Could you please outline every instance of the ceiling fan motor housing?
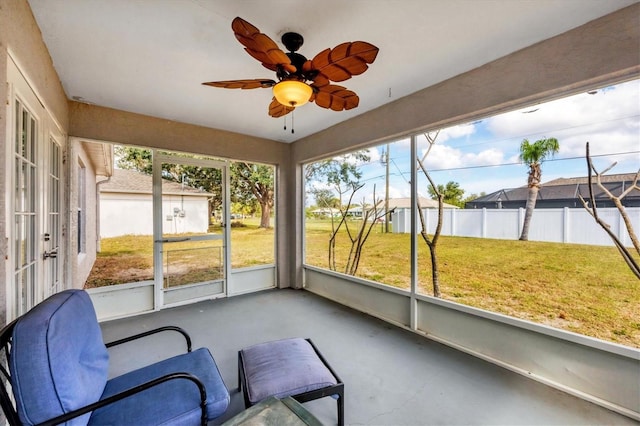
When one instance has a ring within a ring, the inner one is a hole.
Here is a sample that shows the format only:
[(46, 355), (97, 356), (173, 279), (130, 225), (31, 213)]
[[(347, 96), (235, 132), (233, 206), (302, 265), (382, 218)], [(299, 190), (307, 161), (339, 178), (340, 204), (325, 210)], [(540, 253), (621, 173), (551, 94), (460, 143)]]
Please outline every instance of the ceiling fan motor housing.
[(303, 37), (299, 33), (291, 32), (287, 32), (282, 35), (281, 40), (284, 46), (291, 52), (296, 52), (303, 45), (304, 41)]

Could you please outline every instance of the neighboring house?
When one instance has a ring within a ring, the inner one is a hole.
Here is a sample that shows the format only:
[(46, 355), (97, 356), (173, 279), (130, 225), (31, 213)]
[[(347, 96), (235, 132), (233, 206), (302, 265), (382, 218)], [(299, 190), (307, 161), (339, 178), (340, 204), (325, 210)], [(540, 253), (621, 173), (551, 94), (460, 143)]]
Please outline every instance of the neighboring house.
[[(152, 177), (137, 171), (116, 169), (110, 179), (99, 184), (100, 210), (100, 237), (112, 237), (131, 234), (136, 235), (153, 235), (153, 228)], [(196, 233), (207, 232), (209, 224), (209, 216), (208, 199), (212, 196), (207, 192), (163, 179), (163, 234)]]
[[(411, 207), (411, 198), (390, 198), (388, 201), (389, 211), (399, 212), (401, 210), (405, 210), (409, 211)], [(311, 213), (318, 217), (340, 216), (340, 211), (336, 208), (320, 208), (311, 211)], [(363, 209), (360, 205), (347, 210), (346, 214), (352, 218), (363, 219)], [(422, 208), (437, 208), (438, 204), (436, 200), (429, 199), (424, 197), (420, 197), (420, 203)], [(378, 210), (378, 214), (383, 214), (385, 206), (384, 200), (380, 200), (377, 208)], [(457, 208), (459, 207), (445, 203), (444, 204), (444, 209)], [(365, 211), (373, 210), (371, 206), (365, 207)]]
[[(411, 209), (411, 198), (407, 197), (408, 198), (393, 198), (389, 199), (389, 211), (394, 209), (397, 211), (403, 209)], [(422, 208), (438, 208), (438, 204), (437, 200), (435, 200), (423, 197), (419, 197), (419, 203)], [(443, 207), (446, 209), (456, 209), (459, 207), (447, 203), (443, 203)]]
[[(589, 199), (588, 177), (580, 177), (576, 178), (560, 178), (541, 184), (535, 208), (583, 208), (582, 204), (578, 196), (582, 196), (585, 200)], [(515, 189), (503, 189), (466, 203), (465, 208), (470, 209), (486, 208), (491, 209), (510, 209), (525, 208), (528, 194), (528, 186), (523, 186)], [(606, 175), (601, 177), (603, 185), (614, 195), (618, 196), (632, 185), (636, 173), (626, 174)], [(596, 201), (598, 207), (616, 207), (605, 193), (598, 187), (593, 177), (593, 190)], [(634, 189), (621, 200), (625, 207), (640, 207), (640, 191)]]
[(340, 210), (336, 208), (319, 208), (311, 211), (312, 214), (317, 218), (324, 218), (335, 217), (340, 215)]

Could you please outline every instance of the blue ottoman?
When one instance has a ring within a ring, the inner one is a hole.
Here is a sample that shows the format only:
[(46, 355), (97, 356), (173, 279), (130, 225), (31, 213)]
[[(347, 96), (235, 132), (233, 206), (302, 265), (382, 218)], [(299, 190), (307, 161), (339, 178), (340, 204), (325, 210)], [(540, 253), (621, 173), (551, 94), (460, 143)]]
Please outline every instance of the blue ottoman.
[(310, 339), (293, 338), (259, 344), (240, 350), (238, 354), (239, 386), (243, 392), (246, 409), (251, 406), (270, 396), (281, 398), (290, 396), (302, 403), (332, 395), (337, 399), (338, 413), (338, 426), (344, 425), (344, 384), (330, 366), (315, 346)]

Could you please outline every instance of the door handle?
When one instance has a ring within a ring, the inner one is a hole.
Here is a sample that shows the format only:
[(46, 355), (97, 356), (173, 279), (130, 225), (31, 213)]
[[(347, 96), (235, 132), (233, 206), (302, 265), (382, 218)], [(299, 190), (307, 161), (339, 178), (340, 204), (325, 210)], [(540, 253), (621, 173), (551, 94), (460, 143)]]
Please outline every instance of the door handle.
[(163, 243), (182, 242), (189, 241), (192, 239), (188, 237), (184, 237), (186, 238), (171, 238), (167, 239), (157, 240), (155, 242), (159, 243)]
[(57, 258), (57, 254), (58, 254), (56, 249), (55, 249), (50, 252), (45, 251), (43, 254), (43, 259), (52, 258)]

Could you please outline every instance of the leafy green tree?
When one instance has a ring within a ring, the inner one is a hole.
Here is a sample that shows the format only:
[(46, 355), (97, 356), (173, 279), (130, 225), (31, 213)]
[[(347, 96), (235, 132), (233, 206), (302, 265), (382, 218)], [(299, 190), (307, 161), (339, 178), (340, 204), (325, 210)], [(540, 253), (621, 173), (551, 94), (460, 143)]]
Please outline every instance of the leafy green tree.
[(447, 185), (437, 184), (437, 193), (432, 186), (428, 186), (428, 192), (431, 199), (436, 200), (438, 199), (438, 193), (443, 195), (443, 202), (460, 207), (464, 207), (464, 202), (462, 198), (465, 191), (461, 189), (459, 183), (452, 181), (450, 181), (445, 184)]
[(463, 199), (463, 205), (466, 205), (467, 202), (470, 202), (486, 195), (486, 193), (487, 192), (483, 191), (479, 194), (473, 193)]
[(136, 170), (149, 175), (152, 175), (152, 154), (151, 150), (138, 148), (119, 146), (114, 146), (114, 155), (117, 160), (117, 164), (120, 168), (125, 169)]
[(523, 241), (527, 241), (531, 218), (535, 207), (540, 186), (542, 169), (541, 165), (547, 157), (552, 156), (559, 151), (559, 141), (555, 138), (544, 138), (531, 143), (526, 139), (523, 140), (520, 147), (520, 159), (529, 167), (528, 176), (528, 196), (526, 204), (524, 221), (521, 235), (519, 239)]
[(306, 165), (304, 172), (306, 181), (321, 181), (331, 186), (341, 185), (345, 185), (351, 188), (356, 187), (359, 183), (362, 173), (359, 169), (359, 164), (370, 161), (370, 157), (367, 150), (361, 150), (353, 153), (335, 157), (319, 161)]
[(340, 202), (339, 198), (335, 196), (334, 192), (328, 189), (312, 189), (311, 192), (315, 199), (316, 206), (323, 208), (340, 208)]
[(271, 211), (274, 205), (274, 168), (271, 166), (241, 162), (236, 162), (231, 164), (231, 195), (232, 201), (241, 202), (249, 204), (254, 200), (260, 204), (261, 210), (261, 215), (260, 228), (270, 228), (270, 221)]
[[(316, 200), (317, 207), (332, 207), (339, 208), (343, 203), (343, 196), (348, 192), (352, 192), (361, 185), (359, 181), (362, 175), (359, 165), (366, 162), (370, 161), (370, 156), (367, 149), (323, 160), (308, 164), (304, 168), (304, 176), (307, 183), (307, 195), (312, 195)], [(313, 187), (313, 182), (318, 182), (322, 183), (322, 188)], [(335, 189), (338, 193), (338, 197), (336, 197), (334, 192), (330, 189), (326, 189), (327, 186)], [(331, 201), (330, 198), (336, 198), (337, 201)], [(320, 203), (329, 202), (329, 206)], [(321, 197), (319, 202), (316, 193)], [(331, 192), (331, 197), (326, 191)]]

